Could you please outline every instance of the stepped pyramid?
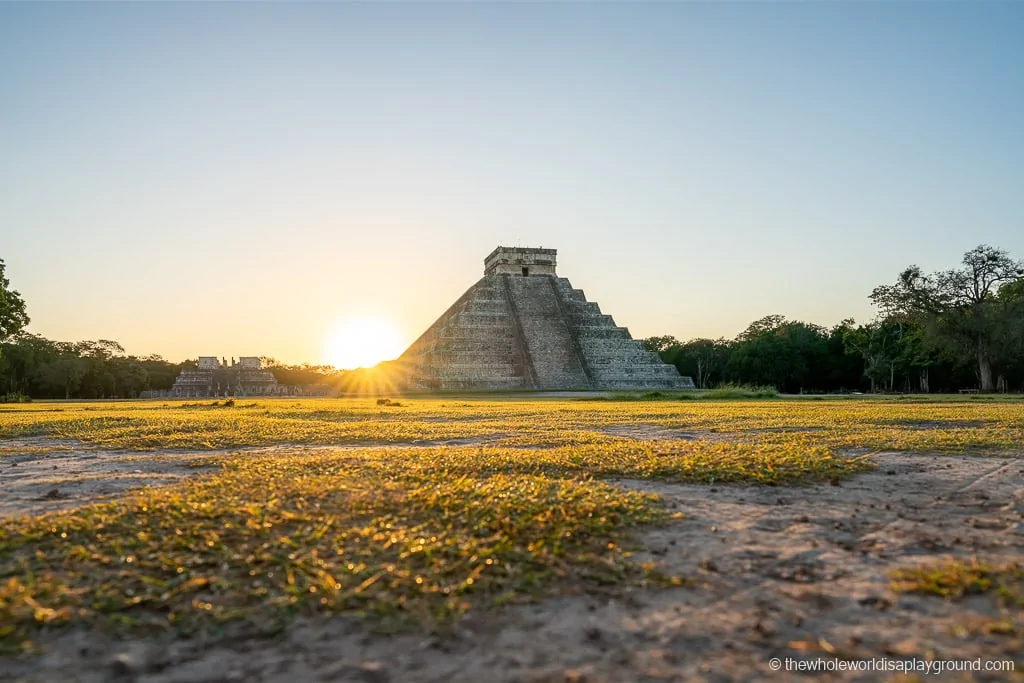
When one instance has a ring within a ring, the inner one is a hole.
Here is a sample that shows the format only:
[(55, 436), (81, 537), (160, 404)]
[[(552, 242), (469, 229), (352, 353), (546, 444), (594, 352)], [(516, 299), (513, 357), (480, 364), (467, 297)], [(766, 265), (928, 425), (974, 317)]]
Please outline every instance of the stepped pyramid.
[(675, 367), (662, 362), (659, 356), (632, 339), (627, 328), (619, 327), (567, 279), (556, 276), (556, 249), (497, 247), (485, 260), (484, 276), (463, 295), (395, 362), (408, 389), (461, 390), (492, 390), (513, 389), (554, 390), (694, 388), (691, 378), (680, 376)]

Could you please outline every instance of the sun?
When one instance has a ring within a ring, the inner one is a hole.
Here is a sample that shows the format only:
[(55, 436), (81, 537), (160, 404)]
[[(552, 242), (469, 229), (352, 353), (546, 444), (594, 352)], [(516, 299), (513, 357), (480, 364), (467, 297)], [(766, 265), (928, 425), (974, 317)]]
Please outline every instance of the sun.
[(394, 359), (400, 355), (404, 348), (402, 336), (396, 326), (387, 319), (375, 317), (346, 319), (335, 327), (325, 346), (325, 357), (328, 363), (342, 369), (369, 368), (382, 361)]

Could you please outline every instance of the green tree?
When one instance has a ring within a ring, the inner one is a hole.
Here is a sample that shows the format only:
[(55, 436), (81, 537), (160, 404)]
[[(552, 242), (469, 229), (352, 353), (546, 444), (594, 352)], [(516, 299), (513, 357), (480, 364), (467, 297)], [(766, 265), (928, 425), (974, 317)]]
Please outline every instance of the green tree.
[(1017, 282), (1024, 276), (1024, 262), (1011, 259), (1007, 251), (983, 245), (964, 253), (962, 267), (925, 275), (918, 266), (911, 266), (901, 273), (895, 284), (876, 287), (869, 296), (886, 318), (912, 320), (920, 325), (931, 342), (964, 359), (971, 358), (975, 364), (982, 392), (991, 392), (995, 388), (992, 365), (1003, 345), (1003, 337), (1012, 322), (1005, 317), (1009, 308), (998, 305), (999, 291), (1003, 286)]
[(1024, 278), (1001, 287), (996, 298), (995, 305), (998, 309), (998, 318), (1001, 323), (998, 339), (999, 346), (996, 350), (996, 356), (1001, 360), (997, 387), (1004, 391), (1008, 390), (1011, 385), (1024, 390)]
[[(897, 378), (906, 379), (909, 385), (911, 367), (927, 364), (927, 355), (919, 346), (919, 337), (915, 334), (916, 328), (910, 324), (895, 320), (880, 320), (853, 328), (847, 330), (843, 338), (847, 354), (860, 356), (863, 361), (863, 374), (870, 382), (870, 392), (876, 392), (880, 387), (887, 391), (895, 391), (897, 386)], [(922, 378), (922, 390), (927, 390), (927, 381)]]
[(24, 329), (30, 321), (26, 311), (25, 303), (18, 291), (10, 289), (10, 283), (5, 273), (6, 267), (4, 261), (0, 258), (0, 343)]
[(0, 345), (0, 374), (4, 379), (4, 385), (0, 387), (0, 392), (21, 393), (32, 395), (32, 383), (38, 379), (38, 368), (56, 358), (59, 353), (54, 343), (40, 336), (21, 332)]
[(737, 341), (750, 341), (762, 335), (775, 333), (779, 329), (787, 322), (785, 316), (777, 314), (772, 314), (763, 317), (751, 323), (746, 330), (740, 333), (737, 337)]
[(290, 386), (329, 384), (335, 384), (344, 373), (333, 366), (325, 365), (311, 365), (307, 363), (300, 365), (287, 365), (279, 364), (273, 359), (266, 359), (272, 363), (263, 366), (272, 373), (280, 384)]
[(845, 319), (828, 331), (828, 337), (825, 344), (825, 356), (823, 363), (821, 380), (823, 388), (830, 390), (853, 390), (861, 387), (863, 375), (863, 366), (859, 359), (847, 353), (843, 337), (854, 327), (855, 323), (853, 319)]
[(70, 399), (72, 392), (77, 390), (88, 368), (86, 362), (79, 358), (72, 355), (64, 355), (40, 366), (39, 371), (40, 376), (43, 381), (64, 391), (64, 399)]
[(659, 354), (681, 346), (681, 342), (676, 337), (669, 335), (663, 336), (655, 336), (640, 340), (645, 349), (659, 353)]
[(774, 386), (781, 391), (791, 393), (807, 390), (827, 390), (829, 342), (829, 332), (820, 326), (799, 321), (789, 321), (780, 315), (770, 315), (753, 322), (737, 339), (729, 358), (727, 372), (731, 379), (741, 382)]
[(116, 366), (124, 357), (124, 348), (116, 341), (102, 340), (82, 341), (64, 345), (68, 353), (81, 359), (86, 368), (79, 387), (79, 396), (87, 398), (104, 398), (122, 395), (117, 387)]
[(888, 326), (881, 322), (874, 322), (848, 330), (844, 336), (844, 342), (847, 353), (859, 355), (863, 362), (863, 373), (870, 383), (870, 392), (877, 393), (880, 383), (884, 390), (889, 387), (886, 378), (894, 369), (894, 360), (898, 354), (896, 347), (897, 336), (892, 326)]
[(681, 375), (692, 377), (697, 387), (702, 389), (710, 387), (724, 378), (724, 372), (729, 360), (732, 343), (724, 339), (716, 340), (702, 338), (694, 339), (667, 350), (662, 354), (663, 360), (676, 366)]
[(148, 373), (144, 366), (134, 357), (116, 359), (112, 364), (113, 368), (114, 388), (118, 396), (126, 398), (136, 398), (140, 392), (147, 388), (149, 379)]
[[(138, 361), (146, 372), (147, 378), (145, 388), (157, 390), (169, 390), (173, 385), (176, 378), (189, 363), (185, 362), (177, 364), (168, 362), (160, 356), (156, 354), (140, 357)], [(196, 363), (192, 362), (191, 367)]]

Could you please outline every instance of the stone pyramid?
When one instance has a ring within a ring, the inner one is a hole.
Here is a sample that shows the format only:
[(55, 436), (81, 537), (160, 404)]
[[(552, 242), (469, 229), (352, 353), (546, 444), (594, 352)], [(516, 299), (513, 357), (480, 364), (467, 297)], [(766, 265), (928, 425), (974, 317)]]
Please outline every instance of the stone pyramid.
[(619, 327), (567, 279), (556, 276), (556, 249), (497, 247), (485, 260), (485, 276), (470, 288), (393, 364), (403, 375), (402, 383), (407, 389), (442, 390), (504, 390), (513, 389), (557, 391), (607, 389), (693, 389), (695, 384), (631, 337), (627, 328)]

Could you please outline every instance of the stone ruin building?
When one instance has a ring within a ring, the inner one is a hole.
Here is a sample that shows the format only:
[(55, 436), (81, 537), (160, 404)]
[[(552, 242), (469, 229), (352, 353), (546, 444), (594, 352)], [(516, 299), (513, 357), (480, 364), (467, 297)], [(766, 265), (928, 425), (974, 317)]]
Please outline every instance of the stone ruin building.
[(617, 326), (610, 315), (603, 314), (597, 304), (587, 300), (582, 290), (574, 289), (568, 279), (556, 276), (556, 249), (498, 247), (484, 260), (484, 276), (461, 297), (393, 364), (402, 375), (404, 388), (436, 390), (526, 390), (695, 389), (692, 378), (681, 377), (674, 366), (663, 363), (657, 353), (649, 351), (632, 338), (627, 328)]
[(279, 384), (274, 376), (269, 370), (263, 369), (259, 357), (240, 357), (237, 362), (232, 357), (230, 365), (226, 358), (207, 357), (199, 356), (196, 369), (183, 370), (168, 393), (170, 397), (269, 396), (288, 394), (287, 388)]

